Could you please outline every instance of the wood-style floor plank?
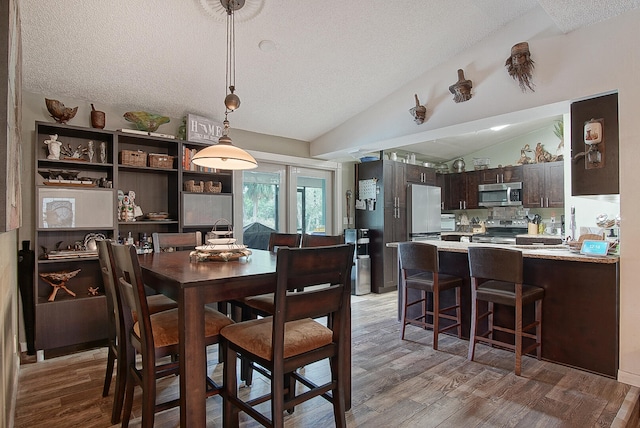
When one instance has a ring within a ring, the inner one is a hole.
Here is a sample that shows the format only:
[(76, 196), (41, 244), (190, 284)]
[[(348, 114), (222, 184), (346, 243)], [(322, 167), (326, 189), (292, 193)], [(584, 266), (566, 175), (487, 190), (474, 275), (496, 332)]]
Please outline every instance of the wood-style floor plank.
[[(349, 427), (555, 427), (610, 427), (631, 388), (612, 379), (528, 357), (524, 358), (521, 378), (513, 374), (514, 357), (511, 352), (477, 345), (475, 362), (466, 360), (468, 341), (441, 334), (439, 352), (432, 349), (432, 333), (413, 326), (407, 326), (406, 340), (400, 340), (400, 326), (396, 319), (397, 293), (354, 297), (352, 302), (353, 408), (346, 414)], [(94, 349), (37, 363), (25, 363), (21, 366), (15, 420), (15, 428), (90, 427), (109, 427), (114, 383), (109, 397), (101, 397), (107, 354), (106, 349)], [(294, 413), (285, 417), (286, 427), (297, 428), (333, 427), (332, 407), (323, 399), (317, 398), (297, 407)], [(212, 397), (207, 402), (207, 427), (221, 427), (221, 397)], [(172, 409), (156, 415), (156, 428), (173, 428), (179, 426), (179, 409)], [(179, 378), (171, 377), (160, 381), (158, 391), (161, 400), (179, 394)], [(241, 396), (259, 396), (268, 389), (268, 382), (256, 373), (252, 387), (241, 389)], [(217, 363), (217, 347), (211, 347), (209, 354), (209, 371), (216, 381), (222, 382), (222, 366)], [(327, 364), (314, 364), (304, 368), (306, 374), (320, 380), (328, 378)], [(140, 389), (136, 390), (131, 427), (140, 427)], [(247, 428), (260, 426), (241, 414), (241, 426)]]

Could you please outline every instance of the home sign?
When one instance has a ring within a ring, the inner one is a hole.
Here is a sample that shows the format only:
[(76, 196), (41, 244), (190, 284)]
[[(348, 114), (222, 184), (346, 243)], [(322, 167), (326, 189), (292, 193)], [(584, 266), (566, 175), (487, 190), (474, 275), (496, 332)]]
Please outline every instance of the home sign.
[(220, 122), (200, 116), (192, 114), (187, 114), (187, 126), (186, 139), (191, 142), (210, 143), (217, 143), (219, 138), (222, 136), (223, 124)]

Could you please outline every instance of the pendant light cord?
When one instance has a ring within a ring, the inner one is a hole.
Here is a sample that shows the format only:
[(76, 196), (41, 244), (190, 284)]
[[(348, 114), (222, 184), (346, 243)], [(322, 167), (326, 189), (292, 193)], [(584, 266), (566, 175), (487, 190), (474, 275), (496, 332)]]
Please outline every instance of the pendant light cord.
[[(235, 16), (234, 12), (235, 6), (235, 0), (228, 0), (227, 7), (227, 47), (226, 70), (226, 79), (225, 83), (228, 90), (227, 95), (234, 92), (235, 88)], [(230, 112), (228, 108), (226, 112)]]

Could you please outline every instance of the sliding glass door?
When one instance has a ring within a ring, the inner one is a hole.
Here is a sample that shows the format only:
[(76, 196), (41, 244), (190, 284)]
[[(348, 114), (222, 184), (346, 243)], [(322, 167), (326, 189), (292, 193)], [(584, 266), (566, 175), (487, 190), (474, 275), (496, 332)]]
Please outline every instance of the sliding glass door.
[(236, 200), (236, 210), (241, 207), (242, 213), (242, 240), (249, 248), (266, 249), (268, 245), (268, 239), (271, 232), (312, 234), (332, 234), (333, 226), (333, 171), (262, 162), (257, 169), (242, 172), (242, 200)]

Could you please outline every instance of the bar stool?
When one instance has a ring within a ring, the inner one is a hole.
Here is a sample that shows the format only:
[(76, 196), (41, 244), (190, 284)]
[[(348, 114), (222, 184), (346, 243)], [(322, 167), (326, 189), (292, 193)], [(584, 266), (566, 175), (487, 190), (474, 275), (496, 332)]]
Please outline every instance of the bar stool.
[[(476, 343), (481, 342), (510, 349), (515, 352), (515, 374), (520, 376), (522, 355), (536, 349), (537, 359), (541, 358), (542, 301), (544, 296), (544, 288), (523, 283), (523, 265), (522, 252), (515, 250), (498, 248), (476, 247), (470, 247), (468, 251), (471, 280), (472, 300), (471, 327), (468, 359), (472, 361), (474, 357)], [(511, 306), (515, 308), (515, 325), (513, 329), (494, 325), (494, 304)], [(535, 302), (535, 320), (523, 327), (523, 307)], [(494, 331), (508, 333), (514, 336), (514, 344), (494, 339), (493, 335)], [(486, 316), (488, 323), (488, 328), (486, 332), (478, 335), (478, 322)], [(478, 314), (478, 301), (487, 301), (487, 312)], [(523, 338), (533, 339), (534, 343), (523, 349)], [(535, 327), (535, 334), (528, 332)]]
[[(404, 242), (399, 244), (398, 250), (401, 274), (401, 285), (403, 293), (402, 303), (403, 307), (401, 319), (402, 325), (401, 339), (404, 340), (406, 325), (411, 324), (425, 328), (433, 328), (433, 349), (438, 350), (438, 334), (456, 327), (458, 337), (461, 337), (461, 317), (460, 298), (463, 281), (460, 277), (439, 273), (439, 260), (437, 246), (421, 242)], [(455, 289), (455, 305), (440, 309), (440, 298), (441, 292), (450, 289)], [(416, 318), (407, 318), (407, 308), (417, 304), (421, 304), (421, 315)], [(408, 289), (421, 290), (421, 299), (409, 302), (408, 295)], [(433, 310), (429, 311), (427, 307), (428, 299), (428, 293), (432, 293), (433, 297)], [(454, 321), (454, 323), (440, 328), (440, 318)], [(427, 316), (432, 316), (432, 323), (428, 322)], [(455, 310), (455, 315), (450, 313)]]

